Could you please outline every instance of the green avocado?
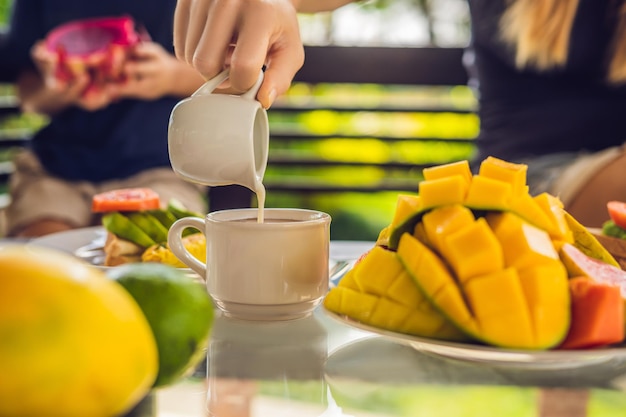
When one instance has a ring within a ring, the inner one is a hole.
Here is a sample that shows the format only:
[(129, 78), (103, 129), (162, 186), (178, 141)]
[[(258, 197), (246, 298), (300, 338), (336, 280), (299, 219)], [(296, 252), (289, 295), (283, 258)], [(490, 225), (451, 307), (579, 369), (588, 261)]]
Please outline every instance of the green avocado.
[(192, 370), (205, 358), (213, 322), (213, 304), (204, 286), (176, 268), (167, 265), (155, 263), (137, 263), (123, 265), (108, 272), (109, 277), (115, 280), (124, 287), (137, 302), (150, 324), (157, 344), (159, 356), (159, 371), (153, 387), (161, 387), (175, 383)]
[(145, 248), (149, 247), (157, 243), (128, 217), (119, 212), (112, 212), (103, 216), (102, 221), (103, 226), (106, 230), (119, 237), (125, 239)]
[(148, 213), (155, 217), (168, 231), (171, 226), (177, 219), (170, 211), (163, 209), (156, 209), (154, 210), (149, 210)]
[(175, 199), (171, 199), (168, 203), (167, 207), (167, 211), (168, 211), (177, 219), (188, 217), (203, 217), (203, 215), (189, 210), (179, 201)]
[(626, 230), (623, 229), (615, 224), (612, 220), (607, 220), (602, 226), (602, 231), (605, 235), (613, 237), (622, 239), (626, 239)]
[(159, 220), (148, 212), (142, 211), (128, 213), (128, 218), (134, 223), (153, 240), (158, 243), (162, 243), (167, 242), (168, 229), (163, 226)]
[[(179, 201), (175, 199), (171, 199), (168, 203), (167, 210), (170, 213), (176, 218), (176, 220), (187, 217), (198, 217), (203, 218), (203, 215), (189, 210)], [(198, 233), (199, 231), (193, 228), (186, 228), (181, 235), (185, 237), (192, 234)]]

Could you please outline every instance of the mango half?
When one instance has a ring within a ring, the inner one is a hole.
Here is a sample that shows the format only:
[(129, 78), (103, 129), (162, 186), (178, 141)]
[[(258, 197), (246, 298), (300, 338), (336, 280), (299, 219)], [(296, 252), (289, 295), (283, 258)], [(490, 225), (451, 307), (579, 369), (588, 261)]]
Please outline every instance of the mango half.
[[(397, 253), (403, 265), (425, 296), (442, 315), (472, 338), (494, 346), (523, 349), (547, 349), (558, 345), (566, 337), (570, 322), (570, 304), (567, 272), (560, 260), (549, 235), (514, 214), (493, 212), (486, 216), (471, 220), (457, 228), (425, 228), (429, 242), (437, 241), (439, 249), (430, 248), (408, 232), (401, 237)], [(466, 208), (458, 206), (434, 209), (429, 215), (438, 217), (440, 211), (455, 217)], [(450, 223), (441, 219), (442, 224)], [(441, 236), (431, 236), (438, 232)]]
[(571, 322), (571, 300), (567, 265), (561, 248), (574, 246), (605, 263), (612, 264), (610, 257), (588, 232), (569, 215), (558, 198), (547, 193), (531, 197), (526, 182), (526, 166), (490, 157), (483, 161), (477, 174), (471, 174), (467, 160), (424, 169), (424, 180), (419, 183), (417, 195), (399, 194), (392, 222), (380, 232), (376, 245), (327, 296), (325, 303), (327, 309), (382, 329), (448, 340), (467, 340), (505, 348), (542, 350), (558, 347), (567, 335)]

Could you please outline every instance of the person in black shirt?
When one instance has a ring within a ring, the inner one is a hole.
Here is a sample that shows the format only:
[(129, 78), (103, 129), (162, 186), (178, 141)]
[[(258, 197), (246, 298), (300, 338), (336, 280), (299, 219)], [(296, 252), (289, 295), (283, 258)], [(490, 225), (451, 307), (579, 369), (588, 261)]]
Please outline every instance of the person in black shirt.
[[(476, 163), (489, 155), (528, 165), (528, 181), (532, 195), (547, 191), (560, 197), (568, 211), (586, 226), (598, 226), (608, 218), (606, 202), (610, 200), (626, 200), (626, 154), (622, 146), (626, 138), (626, 124), (622, 114), (626, 109), (626, 0), (468, 0), (472, 24), (472, 36), (467, 51), (468, 70), (478, 96), (481, 127), (477, 142)], [(174, 41), (177, 56), (194, 66), (207, 78), (215, 75), (225, 66), (231, 66), (231, 89), (245, 92), (253, 83), (260, 67), (266, 65), (265, 80), (256, 98), (268, 108), (277, 95), (285, 92), (305, 59), (299, 34), (297, 12), (307, 13), (334, 9), (351, 2), (347, 0), (278, 0), (235, 2), (228, 3), (216, 0), (179, 0), (175, 15)]]
[[(99, 220), (91, 214), (91, 199), (94, 194), (112, 189), (132, 187), (150, 187), (159, 194), (163, 204), (175, 197), (192, 211), (206, 212), (204, 190), (177, 177), (170, 166), (167, 141), (167, 127), (171, 109), (182, 98), (191, 95), (205, 80), (195, 69), (174, 57), (172, 33), (175, 0), (137, 0), (133, 1), (111, 0), (96, 2), (77, 0), (15, 0), (8, 33), (4, 35), (0, 44), (0, 72), (4, 81), (15, 82), (23, 111), (43, 113), (49, 116), (49, 123), (34, 135), (30, 148), (15, 159), (16, 171), (10, 179), (11, 203), (6, 211), (8, 234), (14, 236), (36, 236), (72, 228), (94, 225)], [(51, 73), (53, 57), (41, 44), (49, 31), (62, 24), (79, 19), (130, 16), (138, 26), (148, 33), (149, 39), (136, 45), (124, 70), (127, 76), (126, 82), (106, 84), (94, 94), (83, 94), (90, 80), (86, 75), (66, 83), (56, 81)]]

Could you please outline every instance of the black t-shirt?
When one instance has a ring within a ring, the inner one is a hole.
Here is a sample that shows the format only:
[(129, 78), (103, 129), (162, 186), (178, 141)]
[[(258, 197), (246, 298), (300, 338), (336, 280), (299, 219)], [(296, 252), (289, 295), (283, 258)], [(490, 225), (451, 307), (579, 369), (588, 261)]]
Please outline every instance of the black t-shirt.
[[(167, 145), (167, 128), (170, 112), (180, 98), (166, 97), (152, 101), (122, 100), (101, 110), (90, 112), (75, 107), (69, 108), (52, 118), (49, 124), (35, 135), (31, 146), (47, 170), (53, 174), (67, 180), (79, 180), (100, 181), (126, 177), (149, 168), (160, 167), (170, 167)], [(44, 38), (49, 31), (60, 24), (73, 20), (94, 17), (130, 15), (147, 30), (153, 41), (159, 43), (168, 51), (173, 52), (172, 28), (176, 0), (16, 0), (9, 30), (0, 47), (0, 72), (7, 78), (14, 77), (20, 70), (31, 66), (30, 49), (35, 42)]]
[(605, 79), (607, 53), (615, 21), (609, 11), (609, 0), (580, 0), (572, 31), (567, 62), (564, 68), (541, 72), (531, 69), (515, 70), (514, 51), (500, 40), (499, 22), (507, 0), (469, 0), (472, 23), (472, 41), (468, 56), (473, 57), (469, 70), (478, 85), (481, 127), (478, 139), (479, 153), (477, 161), (491, 155), (512, 161), (548, 153), (585, 150), (594, 151), (622, 144), (626, 139), (626, 87), (608, 85)]

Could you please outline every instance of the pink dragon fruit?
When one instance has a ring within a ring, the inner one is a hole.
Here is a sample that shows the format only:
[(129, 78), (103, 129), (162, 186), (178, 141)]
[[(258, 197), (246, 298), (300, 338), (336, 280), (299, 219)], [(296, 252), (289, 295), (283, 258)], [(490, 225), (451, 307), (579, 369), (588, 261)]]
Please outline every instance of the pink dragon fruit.
[(122, 72), (123, 65), (129, 54), (131, 48), (141, 41), (148, 39), (147, 34), (135, 31), (135, 23), (130, 16), (97, 18), (69, 22), (54, 29), (47, 36), (45, 42), (46, 48), (51, 52), (57, 54), (57, 64), (55, 75), (59, 80), (68, 81), (83, 73), (89, 73), (92, 80), (90, 88), (95, 88), (106, 82), (123, 82), (125, 78)]

